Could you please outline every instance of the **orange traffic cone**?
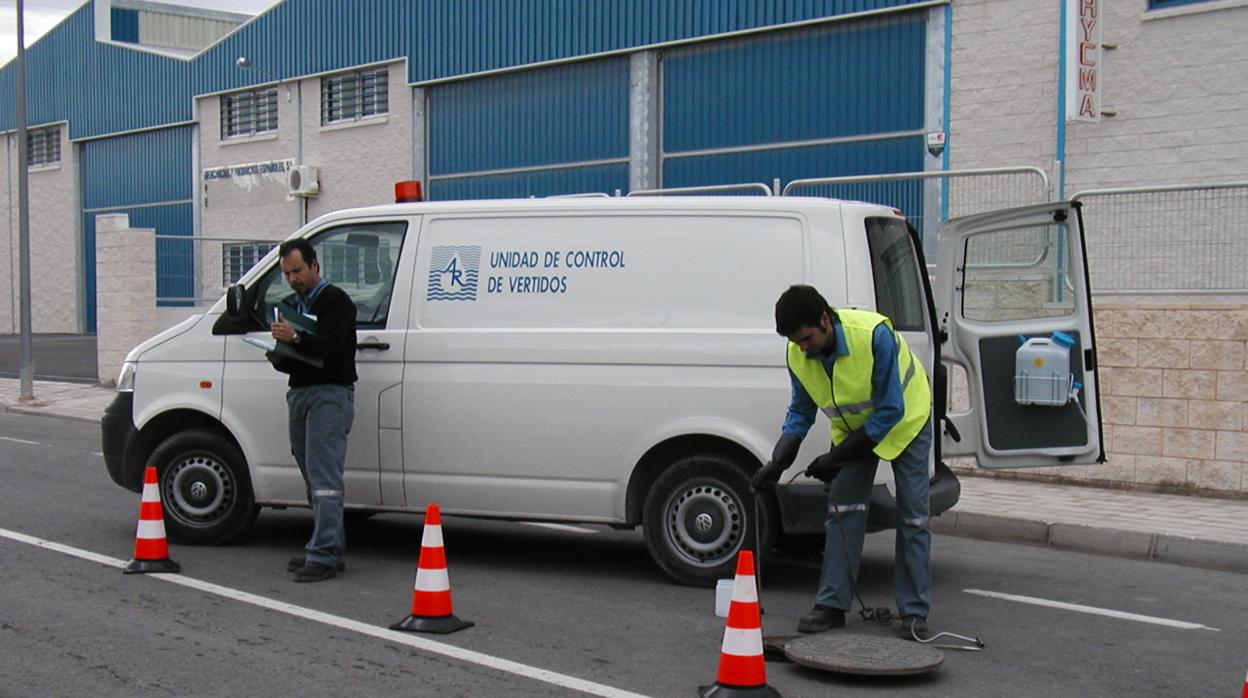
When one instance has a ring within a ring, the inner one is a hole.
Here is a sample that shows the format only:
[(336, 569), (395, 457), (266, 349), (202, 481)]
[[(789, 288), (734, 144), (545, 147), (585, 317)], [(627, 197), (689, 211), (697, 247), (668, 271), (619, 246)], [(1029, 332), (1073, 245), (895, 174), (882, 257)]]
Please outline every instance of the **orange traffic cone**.
[(1245, 680), (1244, 688), (1243, 689), (1242, 698), (1248, 698), (1248, 675), (1246, 675)]
[(411, 615), (389, 628), (395, 630), (446, 634), (470, 627), (474, 624), (453, 616), (451, 595), (442, 535), (439, 506), (431, 503), (427, 509), (414, 587)]
[(124, 573), (180, 573), (180, 565), (169, 558), (160, 494), (156, 471), (153, 466), (146, 466), (133, 560), (127, 563), (123, 569)]
[(779, 693), (766, 683), (760, 614), (754, 570), (753, 552), (743, 549), (739, 554), (730, 607), (721, 648), (717, 679), (714, 684), (698, 687), (701, 698), (723, 698), (780, 697)]

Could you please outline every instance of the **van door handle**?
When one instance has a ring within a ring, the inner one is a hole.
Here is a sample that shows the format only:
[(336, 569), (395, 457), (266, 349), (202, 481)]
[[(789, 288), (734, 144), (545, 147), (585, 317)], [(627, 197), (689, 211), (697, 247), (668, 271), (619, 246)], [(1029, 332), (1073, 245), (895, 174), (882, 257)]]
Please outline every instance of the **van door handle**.
[(360, 342), (356, 345), (358, 350), (387, 350), (390, 348), (390, 344), (381, 342), (375, 340), (371, 340), (366, 342)]

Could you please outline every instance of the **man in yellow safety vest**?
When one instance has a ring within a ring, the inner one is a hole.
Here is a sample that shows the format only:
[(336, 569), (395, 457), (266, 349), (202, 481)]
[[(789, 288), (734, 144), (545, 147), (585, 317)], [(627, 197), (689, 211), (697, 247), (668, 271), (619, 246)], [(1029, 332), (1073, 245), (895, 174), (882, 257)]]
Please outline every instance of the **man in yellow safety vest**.
[(928, 461), (932, 437), (931, 417), (932, 395), (924, 367), (886, 317), (873, 312), (831, 308), (814, 287), (796, 284), (784, 292), (776, 304), (776, 330), (788, 339), (787, 358), (792, 388), (791, 403), (771, 460), (753, 476), (755, 490), (771, 489), (792, 462), (819, 409), (829, 416), (833, 448), (809, 465), (805, 473), (828, 484), (828, 507), (823, 568), (813, 610), (798, 621), (799, 632), (817, 632), (845, 626), (845, 612), (850, 609), (864, 541), (868, 503), (879, 459), (891, 461), (895, 477), (897, 509), (895, 567), (895, 597), (902, 620), (901, 637), (912, 640), (925, 635), (931, 594)]

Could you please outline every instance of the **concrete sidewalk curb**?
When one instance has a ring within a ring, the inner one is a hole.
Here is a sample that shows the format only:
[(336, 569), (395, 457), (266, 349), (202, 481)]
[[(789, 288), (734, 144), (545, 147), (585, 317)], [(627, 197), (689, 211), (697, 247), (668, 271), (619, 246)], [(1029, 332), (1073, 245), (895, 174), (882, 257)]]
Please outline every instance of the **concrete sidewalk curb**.
[(998, 542), (1031, 544), (1093, 554), (1148, 560), (1248, 574), (1248, 544), (1185, 537), (1173, 535), (1058, 522), (1050, 522), (968, 511), (959, 512), (949, 511), (932, 519), (932, 532), (939, 534)]
[(98, 423), (103, 416), (102, 410), (99, 416), (94, 418), (83, 416), (69, 414), (65, 414), (59, 411), (43, 409), (38, 405), (31, 406), (6, 404), (0, 403), (0, 411), (12, 414), (19, 414), (71, 420), (89, 423)]

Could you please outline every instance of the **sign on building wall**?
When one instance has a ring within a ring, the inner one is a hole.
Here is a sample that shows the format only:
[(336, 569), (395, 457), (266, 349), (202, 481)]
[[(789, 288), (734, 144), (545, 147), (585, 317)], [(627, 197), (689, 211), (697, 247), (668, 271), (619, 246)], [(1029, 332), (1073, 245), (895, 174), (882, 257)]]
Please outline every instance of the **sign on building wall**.
[(287, 172), (294, 164), (294, 159), (284, 159), (257, 163), (248, 163), (208, 168), (203, 171), (203, 179), (205, 183), (217, 180), (230, 180), (242, 190), (251, 191), (256, 188), (264, 181), (278, 182), (285, 186), (287, 179)]
[(1066, 10), (1067, 24), (1066, 29), (1066, 113), (1068, 121), (1099, 121), (1101, 113), (1100, 84), (1102, 21), (1100, 10), (1100, 0), (1067, 0)]

